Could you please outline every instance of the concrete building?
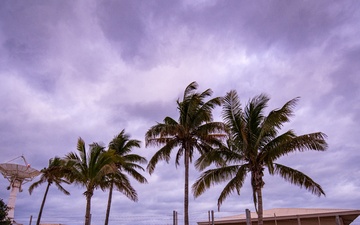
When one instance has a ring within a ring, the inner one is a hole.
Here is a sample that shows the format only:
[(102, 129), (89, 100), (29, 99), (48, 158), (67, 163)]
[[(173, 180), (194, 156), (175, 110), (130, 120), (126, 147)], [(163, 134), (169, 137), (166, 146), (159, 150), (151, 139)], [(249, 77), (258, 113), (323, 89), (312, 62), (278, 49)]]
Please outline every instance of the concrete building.
[[(264, 225), (348, 225), (352, 223), (360, 214), (360, 210), (336, 209), (322, 209), (300, 208), (275, 208), (277, 209), (264, 210), (263, 217)], [(245, 213), (240, 215), (230, 216), (228, 217), (218, 218), (214, 220), (214, 225), (246, 225), (246, 217)], [(251, 214), (251, 225), (258, 225), (257, 213), (253, 212)], [(198, 225), (211, 225), (213, 221), (204, 221), (202, 222), (198, 222)]]

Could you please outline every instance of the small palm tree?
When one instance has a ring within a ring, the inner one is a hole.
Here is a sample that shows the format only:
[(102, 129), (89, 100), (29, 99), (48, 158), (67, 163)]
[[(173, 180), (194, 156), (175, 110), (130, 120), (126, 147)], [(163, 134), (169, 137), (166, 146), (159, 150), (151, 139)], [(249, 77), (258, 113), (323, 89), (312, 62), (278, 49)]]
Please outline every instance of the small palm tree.
[(140, 141), (134, 139), (130, 139), (130, 135), (126, 134), (124, 129), (109, 143), (109, 151), (113, 151), (116, 157), (116, 163), (115, 163), (117, 170), (114, 174), (109, 174), (108, 179), (110, 184), (109, 189), (109, 193), (108, 202), (105, 221), (105, 225), (107, 225), (109, 220), (110, 211), (112, 198), (112, 195), (114, 184), (117, 189), (132, 201), (138, 201), (138, 196), (136, 190), (132, 186), (128, 177), (127, 174), (133, 178), (140, 183), (147, 183), (146, 178), (137, 171), (139, 170), (144, 171), (144, 168), (139, 165), (140, 164), (147, 163), (147, 160), (143, 157), (139, 155), (135, 154), (131, 154), (132, 148), (140, 148)]
[(108, 187), (107, 176), (114, 173), (116, 171), (116, 167), (114, 165), (114, 161), (115, 157), (112, 151), (108, 152), (104, 151), (104, 147), (96, 143), (91, 144), (90, 147), (89, 152), (86, 151), (85, 144), (83, 140), (79, 137), (77, 145), (77, 152), (72, 152), (68, 153), (65, 157), (67, 164), (68, 173), (66, 174), (69, 181), (86, 188), (84, 194), (86, 198), (86, 206), (85, 221), (85, 225), (90, 225), (91, 220), (90, 216), (91, 208), (91, 199), (94, 193), (95, 189), (100, 188), (104, 190)]
[(184, 224), (189, 225), (188, 208), (189, 202), (188, 198), (189, 192), (189, 165), (192, 160), (195, 150), (197, 150), (202, 154), (210, 150), (214, 144), (220, 144), (220, 139), (226, 135), (223, 134), (224, 128), (223, 122), (213, 122), (212, 110), (217, 106), (221, 106), (221, 98), (218, 97), (205, 101), (205, 98), (209, 97), (213, 94), (210, 88), (201, 93), (195, 92), (198, 86), (196, 82), (192, 82), (185, 89), (182, 101), (177, 101), (179, 113), (179, 117), (177, 121), (170, 117), (165, 117), (163, 123), (159, 123), (151, 127), (147, 132), (145, 136), (146, 146), (162, 146), (149, 161), (147, 169), (151, 175), (154, 171), (155, 167), (159, 160), (164, 160), (169, 163), (172, 150), (178, 148), (175, 162), (177, 167), (180, 163), (180, 158), (184, 155), (185, 174), (184, 195)]
[(61, 184), (61, 183), (65, 183), (69, 184), (69, 182), (68, 181), (64, 179), (64, 162), (58, 157), (56, 157), (49, 160), (49, 164), (47, 168), (45, 168), (40, 171), (41, 173), (40, 179), (32, 184), (29, 188), (29, 193), (32, 194), (33, 190), (42, 184), (47, 182), (47, 186), (44, 195), (37, 220), (36, 225), (39, 225), (47, 196), (49, 188), (53, 184), (62, 192), (67, 195), (71, 194), (66, 190), (64, 188)]
[(227, 145), (205, 155), (197, 161), (197, 168), (204, 169), (212, 163), (217, 163), (218, 167), (205, 171), (194, 184), (192, 188), (193, 192), (196, 197), (200, 195), (213, 185), (224, 182), (228, 182), (218, 198), (218, 207), (234, 190), (239, 194), (248, 173), (251, 175), (251, 185), (253, 192), (253, 199), (258, 216), (258, 224), (263, 225), (263, 212), (262, 189), (264, 186), (263, 175), (266, 167), (270, 175), (279, 175), (287, 181), (298, 186), (303, 187), (316, 195), (320, 196), (325, 194), (321, 186), (311, 179), (310, 177), (299, 171), (284, 165), (274, 162), (279, 158), (292, 152), (310, 150), (322, 151), (326, 150), (327, 146), (325, 139), (326, 135), (320, 132), (306, 134), (298, 136), (291, 130), (279, 135), (279, 131), (285, 122), (289, 122), (289, 118), (293, 113), (293, 108), (296, 104), (298, 98), (293, 99), (286, 103), (282, 108), (271, 111), (266, 117), (264, 111), (270, 98), (264, 94), (254, 97), (243, 110), (236, 91), (230, 91), (224, 99), (223, 112), (223, 117), (226, 124), (229, 129), (230, 135)]

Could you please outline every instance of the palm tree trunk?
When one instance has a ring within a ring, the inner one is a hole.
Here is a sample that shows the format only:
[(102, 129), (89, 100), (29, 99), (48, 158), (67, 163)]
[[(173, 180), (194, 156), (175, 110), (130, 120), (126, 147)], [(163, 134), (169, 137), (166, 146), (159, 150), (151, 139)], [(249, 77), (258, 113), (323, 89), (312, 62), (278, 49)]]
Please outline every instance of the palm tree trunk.
[(109, 192), (108, 201), (106, 214), (105, 223), (104, 225), (108, 225), (110, 211), (112, 198), (113, 186), (114, 182), (113, 184), (113, 180), (110, 185)]
[(263, 169), (261, 166), (260, 168), (256, 168), (252, 170), (251, 174), (252, 178), (252, 183), (254, 191), (255, 199), (254, 198), (255, 207), (258, 217), (258, 225), (263, 225), (263, 206), (262, 193), (262, 189), (264, 185), (263, 176)]
[(258, 225), (263, 225), (263, 208), (262, 193), (262, 188), (258, 188), (257, 191), (258, 207)]
[(90, 225), (91, 223), (91, 200), (93, 193), (91, 191), (87, 191), (85, 195), (86, 195), (86, 202), (87, 200), (86, 208), (85, 221), (85, 225)]
[(39, 212), (39, 214), (37, 220), (36, 225), (39, 225), (40, 223), (41, 218), (42, 214), (42, 213), (46, 199), (50, 185), (51, 185), (51, 182), (48, 182), (48, 184), (46, 188), (46, 191), (45, 191), (41, 206)]
[(189, 225), (189, 214), (188, 210), (189, 206), (189, 167), (190, 159), (189, 150), (191, 149), (185, 149), (184, 163), (185, 165), (185, 176), (184, 199), (184, 225)]

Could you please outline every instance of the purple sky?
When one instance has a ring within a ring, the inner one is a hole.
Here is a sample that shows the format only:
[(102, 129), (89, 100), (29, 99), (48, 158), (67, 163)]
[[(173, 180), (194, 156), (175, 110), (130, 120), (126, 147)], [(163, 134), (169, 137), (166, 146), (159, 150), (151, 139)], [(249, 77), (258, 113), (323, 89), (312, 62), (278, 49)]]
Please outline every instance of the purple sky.
[[(315, 152), (298, 153), (284, 158), (280, 162), (305, 172), (323, 186), (327, 196), (319, 198), (276, 177), (265, 176), (264, 203), (266, 209), (284, 207), (310, 207), (359, 209), (360, 195), (360, 119), (360, 2), (356, 0), (342, 1), (297, 1), (187, 0), (181, 1), (159, 0), (125, 0), (121, 1), (101, 0), (58, 1), (52, 0), (27, 1), (3, 0), (0, 4), (0, 137), (1, 164), (23, 154), (33, 167), (40, 170), (47, 165), (50, 158), (75, 151), (78, 137), (82, 137), (88, 145), (93, 142), (107, 143), (124, 128), (134, 139), (142, 140), (142, 147), (135, 152), (150, 159), (157, 149), (144, 147), (144, 136), (146, 131), (166, 116), (177, 118), (176, 101), (190, 82), (198, 81), (200, 91), (211, 88), (216, 96), (222, 96), (232, 89), (237, 90), (242, 102), (263, 92), (271, 96), (270, 109), (279, 107), (294, 97), (301, 96), (292, 121), (285, 127), (293, 129), (299, 134), (321, 131), (328, 135), (329, 150), (323, 153)], [(133, 184), (139, 195), (139, 202), (133, 203), (119, 193), (114, 194), (111, 216), (113, 224), (170, 224), (172, 211), (177, 210), (182, 224), (183, 206), (183, 165), (175, 169), (174, 160), (170, 164), (160, 163), (152, 176), (144, 173), (150, 183), (146, 185)], [(84, 189), (68, 185), (71, 196), (65, 196), (54, 187), (50, 191), (43, 215), (43, 222), (58, 222), (82, 225), (85, 209)], [(16, 202), (15, 219), (27, 225), (31, 214), (36, 217), (46, 185), (28, 194), (26, 183)], [(216, 210), (217, 198), (223, 186), (218, 185), (196, 199), (190, 196), (190, 218), (193, 225), (197, 221), (207, 219), (207, 210)], [(240, 214), (247, 208), (253, 211), (250, 183), (246, 182), (240, 197), (234, 194), (223, 203), (221, 210), (216, 216)], [(92, 211), (94, 224), (102, 224), (105, 214), (107, 194), (99, 190), (94, 193)], [(0, 198), (7, 202), (9, 194), (7, 179), (0, 178)], [(193, 183), (200, 173), (192, 168), (190, 182)], [(221, 120), (219, 107), (215, 112), (217, 120)]]

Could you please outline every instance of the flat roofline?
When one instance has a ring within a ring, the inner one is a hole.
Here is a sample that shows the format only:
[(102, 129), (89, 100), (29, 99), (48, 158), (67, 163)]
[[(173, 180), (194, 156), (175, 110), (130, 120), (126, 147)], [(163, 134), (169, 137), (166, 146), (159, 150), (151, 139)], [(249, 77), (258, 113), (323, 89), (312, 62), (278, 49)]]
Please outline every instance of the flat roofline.
[[(302, 218), (318, 218), (338, 216), (353, 216), (355, 220), (360, 214), (360, 210), (352, 209), (325, 209), (321, 208), (319, 209), (313, 208), (315, 209), (309, 208), (275, 208), (277, 209), (264, 210), (264, 215), (263, 220), (266, 221), (277, 220), (282, 220)], [(242, 222), (246, 222), (245, 214), (241, 214), (239, 215), (220, 218), (213, 220), (218, 224), (231, 223)], [(259, 220), (258, 219), (257, 214), (253, 212), (251, 215), (251, 220), (255, 222)], [(203, 224), (208, 224), (208, 221), (202, 221), (197, 223), (200, 225)], [(287, 214), (280, 214), (285, 212), (286, 210)], [(278, 215), (275, 213), (278, 211)]]

